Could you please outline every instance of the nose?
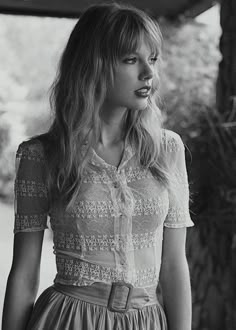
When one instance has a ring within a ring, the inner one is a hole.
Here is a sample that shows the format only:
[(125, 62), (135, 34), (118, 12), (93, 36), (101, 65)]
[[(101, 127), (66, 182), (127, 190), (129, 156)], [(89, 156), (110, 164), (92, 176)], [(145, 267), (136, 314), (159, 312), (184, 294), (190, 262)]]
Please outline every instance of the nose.
[(154, 74), (153, 71), (153, 67), (147, 63), (146, 62), (143, 66), (142, 70), (140, 74), (140, 79), (143, 80), (148, 80), (152, 79)]

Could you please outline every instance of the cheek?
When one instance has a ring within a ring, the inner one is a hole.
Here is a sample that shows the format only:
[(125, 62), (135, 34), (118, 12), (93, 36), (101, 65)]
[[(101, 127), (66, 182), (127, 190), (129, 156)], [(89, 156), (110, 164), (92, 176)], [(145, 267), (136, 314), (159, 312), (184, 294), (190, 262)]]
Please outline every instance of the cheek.
[(118, 78), (117, 78), (113, 85), (109, 90), (109, 95), (114, 98), (117, 99), (121, 97), (128, 97), (133, 90), (132, 84), (131, 83), (127, 78), (125, 79), (122, 77)]
[(114, 77), (113, 85), (109, 87), (108, 94), (107, 94), (109, 99), (117, 103), (122, 103), (122, 100), (127, 102), (129, 100), (133, 102), (134, 92), (135, 89), (137, 89), (136, 74), (136, 70), (135, 72), (134, 68), (129, 68), (125, 67), (115, 72)]
[(125, 78), (121, 76), (117, 77), (116, 76), (116, 80), (115, 78), (113, 89), (117, 91), (122, 91), (128, 84), (128, 83), (127, 79), (123, 79)]
[(134, 70), (130, 70), (132, 69), (127, 67), (123, 68), (118, 72), (116, 73), (114, 81), (114, 85), (117, 89), (121, 89), (123, 88), (132, 90), (135, 83), (135, 78), (136, 78)]
[(160, 78), (158, 74), (156, 72), (153, 77), (152, 86), (154, 89), (159, 89), (160, 83)]

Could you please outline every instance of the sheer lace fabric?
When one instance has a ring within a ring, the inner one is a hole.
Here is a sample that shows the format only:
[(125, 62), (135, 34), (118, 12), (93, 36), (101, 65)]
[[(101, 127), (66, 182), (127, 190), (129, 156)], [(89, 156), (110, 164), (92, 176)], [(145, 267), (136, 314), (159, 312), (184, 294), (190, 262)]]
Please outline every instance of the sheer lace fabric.
[(54, 251), (56, 257), (57, 273), (54, 282), (73, 285), (88, 285), (98, 281), (109, 283), (120, 280), (128, 282), (137, 287), (147, 287), (158, 283), (161, 261), (163, 233), (163, 227), (176, 228), (193, 226), (189, 213), (189, 193), (183, 143), (181, 139), (176, 133), (169, 131), (163, 131), (163, 143), (175, 176), (175, 188), (180, 199), (171, 196), (168, 192), (152, 175), (150, 171), (141, 169), (135, 156), (135, 152), (131, 145), (126, 145), (123, 156), (118, 168), (107, 163), (92, 149), (89, 165), (85, 172), (80, 194), (71, 212), (66, 212), (61, 205), (49, 205), (47, 195), (47, 188), (45, 182), (45, 161), (43, 147), (40, 141), (34, 142), (22, 142), (19, 146), (16, 156), (15, 205), (15, 223), (14, 232), (45, 230), (48, 217), (53, 231)]

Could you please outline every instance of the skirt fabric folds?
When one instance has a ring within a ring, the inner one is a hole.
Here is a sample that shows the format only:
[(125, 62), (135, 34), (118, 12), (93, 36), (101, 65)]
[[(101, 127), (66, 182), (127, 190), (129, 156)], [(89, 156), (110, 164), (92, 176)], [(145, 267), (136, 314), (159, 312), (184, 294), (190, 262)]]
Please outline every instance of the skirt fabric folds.
[[(104, 303), (106, 295), (102, 283), (95, 283), (90, 287), (76, 287), (58, 284), (49, 287), (41, 294), (35, 303), (31, 317), (26, 330), (167, 330), (167, 326), (166, 317), (163, 309), (157, 299), (156, 294), (149, 298), (149, 292), (144, 299), (142, 294), (135, 292), (136, 297), (131, 302), (130, 308), (126, 312), (111, 311)], [(118, 306), (121, 300), (118, 293)], [(142, 303), (144, 300), (150, 302), (143, 305)]]

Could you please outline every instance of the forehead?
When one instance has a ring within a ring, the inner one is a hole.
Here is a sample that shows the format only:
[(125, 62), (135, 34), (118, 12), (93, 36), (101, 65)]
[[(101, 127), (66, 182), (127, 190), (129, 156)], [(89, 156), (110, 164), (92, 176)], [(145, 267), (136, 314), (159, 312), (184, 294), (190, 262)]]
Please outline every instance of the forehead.
[(160, 46), (156, 39), (151, 35), (147, 33), (143, 32), (134, 36), (133, 37), (133, 42), (127, 43), (126, 48), (125, 46), (121, 47), (123, 48), (120, 53), (120, 54), (129, 53), (150, 53), (148, 54), (153, 53), (159, 54), (159, 50)]
[(157, 51), (157, 47), (156, 47), (149, 41), (144, 37), (141, 37), (139, 41), (138, 40), (136, 48), (133, 52), (133, 53), (140, 54), (149, 54), (156, 53)]

